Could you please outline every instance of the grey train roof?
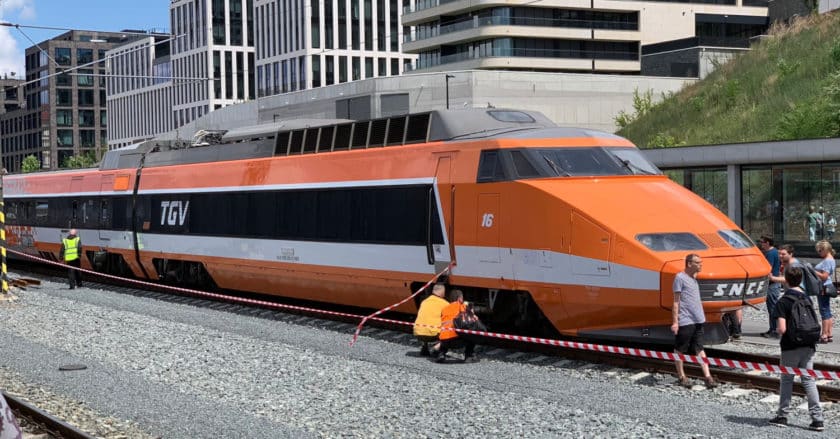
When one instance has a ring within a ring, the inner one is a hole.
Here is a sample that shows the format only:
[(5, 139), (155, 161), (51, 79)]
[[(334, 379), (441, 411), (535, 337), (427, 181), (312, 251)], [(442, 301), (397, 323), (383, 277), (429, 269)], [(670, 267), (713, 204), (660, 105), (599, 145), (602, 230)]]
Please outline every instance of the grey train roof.
[(334, 119), (297, 119), (220, 131), (199, 131), (193, 140), (154, 140), (107, 152), (100, 165), (100, 170), (134, 168), (141, 166), (148, 167), (316, 153), (396, 146), (428, 142), (466, 140), (486, 138), (589, 137), (617, 137), (611, 134), (584, 129), (559, 127), (539, 112), (517, 110), (483, 109), (440, 110), (361, 121)]

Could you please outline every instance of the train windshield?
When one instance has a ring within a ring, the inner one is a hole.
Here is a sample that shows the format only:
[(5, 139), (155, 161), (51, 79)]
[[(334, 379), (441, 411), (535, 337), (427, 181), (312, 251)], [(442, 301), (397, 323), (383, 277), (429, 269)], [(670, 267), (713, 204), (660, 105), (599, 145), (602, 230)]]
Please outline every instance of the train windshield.
[(660, 175), (661, 171), (644, 157), (638, 149), (631, 147), (626, 148), (584, 147), (568, 147), (564, 148), (533, 148), (490, 150), (482, 152), (477, 181), (483, 182), (552, 177), (605, 176), (628, 175)]
[(739, 230), (722, 230), (717, 233), (728, 243), (728, 244), (735, 248), (748, 248), (753, 247), (756, 245), (749, 237)]
[(636, 236), (637, 240), (648, 248), (655, 251), (701, 250), (704, 250), (708, 248), (702, 241), (693, 234), (689, 233), (653, 233), (649, 234), (640, 234)]

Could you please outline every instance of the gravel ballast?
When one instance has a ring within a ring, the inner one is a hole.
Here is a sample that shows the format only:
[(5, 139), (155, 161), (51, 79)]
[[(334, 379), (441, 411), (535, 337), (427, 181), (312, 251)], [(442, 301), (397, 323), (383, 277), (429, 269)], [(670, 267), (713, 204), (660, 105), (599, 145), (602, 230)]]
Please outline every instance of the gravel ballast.
[[(766, 423), (776, 409), (770, 393), (751, 391), (739, 396), (726, 396), (734, 387), (684, 389), (673, 385), (674, 377), (557, 359), (544, 362), (485, 360), (476, 364), (436, 364), (419, 357), (406, 336), (363, 337), (350, 348), (351, 325), (324, 322), (323, 327), (266, 319), (86, 288), (71, 290), (57, 282), (46, 282), (39, 288), (20, 292), (17, 302), (0, 304), (0, 387), (28, 396), (40, 406), (37, 394), (86, 422), (108, 424), (100, 430), (86, 429), (104, 437), (155, 437), (178, 438), (213, 437), (440, 437), (444, 436), (555, 437), (778, 437), (782, 431)], [(810, 422), (806, 411), (798, 408), (790, 422), (798, 426), (783, 431), (785, 437), (840, 437), (838, 407), (826, 405), (826, 432), (816, 433), (802, 428)], [(85, 370), (59, 371), (60, 365), (84, 364)], [(77, 423), (57, 410), (55, 415)], [(88, 415), (77, 415), (76, 407)]]

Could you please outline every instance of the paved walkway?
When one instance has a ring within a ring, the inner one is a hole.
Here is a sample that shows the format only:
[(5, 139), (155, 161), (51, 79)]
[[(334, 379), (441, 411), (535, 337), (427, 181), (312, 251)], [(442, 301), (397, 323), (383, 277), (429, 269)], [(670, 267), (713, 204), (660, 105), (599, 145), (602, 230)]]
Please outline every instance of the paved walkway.
[[(775, 346), (779, 345), (779, 339), (765, 338), (760, 336), (760, 334), (767, 331), (770, 323), (751, 321), (753, 320), (745, 321), (742, 324), (742, 340), (751, 343), (765, 344)], [(818, 351), (823, 352), (840, 353), (840, 328), (835, 328), (835, 333), (839, 335), (832, 342), (827, 344), (819, 344), (817, 347)]]

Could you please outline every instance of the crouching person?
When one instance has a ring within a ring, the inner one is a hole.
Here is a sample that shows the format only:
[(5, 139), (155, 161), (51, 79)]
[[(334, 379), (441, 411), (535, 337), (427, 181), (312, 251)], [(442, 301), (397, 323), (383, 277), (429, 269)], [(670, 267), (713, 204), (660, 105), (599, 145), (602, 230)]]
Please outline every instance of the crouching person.
[(439, 337), (440, 341), (440, 348), (435, 361), (441, 363), (445, 361), (446, 354), (450, 349), (462, 347), (465, 349), (464, 358), (465, 363), (478, 361), (474, 355), (475, 343), (467, 337), (460, 336), (455, 330), (455, 320), (458, 315), (466, 311), (467, 307), (464, 303), (463, 294), (460, 290), (453, 290), (450, 294), (450, 302), (442, 311), (441, 319), (442, 321)]
[(429, 343), (438, 344), (438, 336), (440, 332), (442, 311), (449, 303), (444, 299), (446, 291), (444, 284), (439, 283), (434, 285), (432, 290), (432, 294), (421, 302), (413, 330), (414, 335), (422, 344), (420, 355), (429, 357), (436, 348), (430, 349)]

